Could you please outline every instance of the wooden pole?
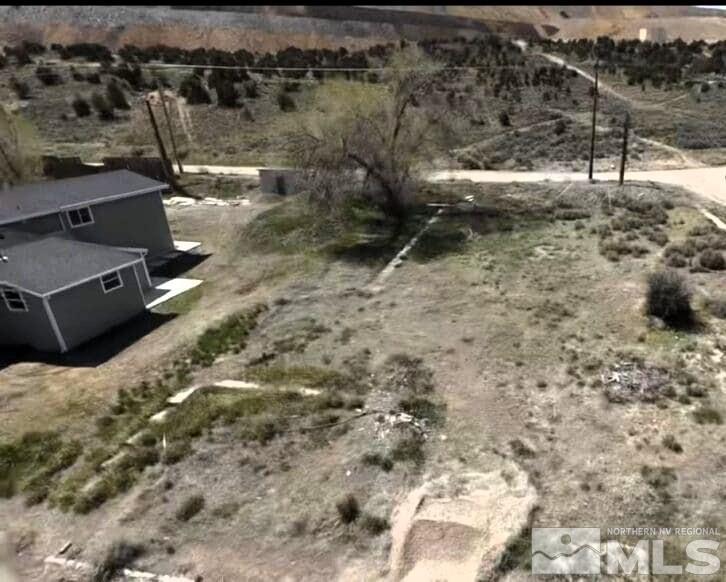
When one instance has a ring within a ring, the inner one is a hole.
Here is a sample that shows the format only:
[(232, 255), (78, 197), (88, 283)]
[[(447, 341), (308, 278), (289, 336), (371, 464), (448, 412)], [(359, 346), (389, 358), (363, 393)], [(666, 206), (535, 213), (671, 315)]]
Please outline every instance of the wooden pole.
[(170, 137), (173, 153), (177, 163), (180, 175), (183, 173), (183, 168), (178, 154), (170, 116), (166, 104), (162, 85), (157, 80), (157, 89), (158, 89), (162, 105), (163, 111), (166, 121)]
[(590, 150), (589, 172), (588, 177), (591, 182), (593, 179), (594, 157), (595, 146), (596, 126), (596, 118), (598, 99), (598, 81), (599, 61), (596, 61), (595, 68), (595, 79), (593, 101), (592, 124), (592, 128)]
[(623, 139), (621, 161), (620, 169), (619, 184), (622, 186), (624, 182), (624, 178), (625, 168), (627, 158), (628, 136), (630, 117), (629, 112), (626, 112), (624, 121), (623, 132)]
[(173, 173), (170, 175), (166, 164), (171, 162), (168, 157), (156, 122), (151, 105), (147, 98), (145, 101), (151, 124), (154, 132), (165, 173), (170, 185), (174, 185), (175, 179), (174, 181)]

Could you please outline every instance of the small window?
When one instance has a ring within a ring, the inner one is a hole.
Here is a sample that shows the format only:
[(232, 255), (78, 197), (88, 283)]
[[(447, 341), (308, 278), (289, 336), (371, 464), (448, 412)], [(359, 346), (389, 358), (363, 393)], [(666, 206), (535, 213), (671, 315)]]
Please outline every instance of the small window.
[(101, 277), (101, 281), (104, 292), (108, 293), (122, 287), (123, 283), (120, 274), (117, 270), (116, 272), (110, 273)]
[(67, 214), (71, 227), (75, 228), (91, 224), (94, 222), (93, 216), (90, 207), (83, 207), (76, 209), (67, 211)]
[(8, 287), (2, 287), (2, 295), (8, 310), (16, 312), (27, 312), (28, 310), (27, 304), (22, 293), (15, 289)]

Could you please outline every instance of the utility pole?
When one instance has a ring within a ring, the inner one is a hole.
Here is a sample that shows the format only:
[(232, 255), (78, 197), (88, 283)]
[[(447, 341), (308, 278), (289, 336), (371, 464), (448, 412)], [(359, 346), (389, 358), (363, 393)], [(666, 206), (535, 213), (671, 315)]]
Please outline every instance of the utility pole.
[(148, 97), (145, 101), (151, 124), (154, 132), (162, 162), (163, 167), (169, 183), (172, 187), (175, 183), (173, 172), (170, 175), (167, 164), (171, 164), (168, 157), (156, 122), (150, 102), (149, 102)]
[(597, 60), (595, 66), (595, 79), (593, 99), (592, 128), (590, 150), (589, 175), (589, 180), (592, 181), (593, 179), (594, 154), (595, 148), (596, 124), (596, 118), (598, 99), (598, 87), (599, 65), (599, 60)]
[(623, 139), (621, 161), (619, 183), (622, 187), (624, 181), (625, 166), (627, 158), (628, 136), (630, 117), (629, 112), (626, 112), (624, 121), (623, 132)]
[(162, 105), (163, 111), (166, 121), (170, 137), (173, 153), (177, 163), (180, 175), (183, 173), (183, 168), (178, 154), (170, 116), (166, 105), (164, 92), (161, 84), (157, 79), (157, 89), (159, 93)]

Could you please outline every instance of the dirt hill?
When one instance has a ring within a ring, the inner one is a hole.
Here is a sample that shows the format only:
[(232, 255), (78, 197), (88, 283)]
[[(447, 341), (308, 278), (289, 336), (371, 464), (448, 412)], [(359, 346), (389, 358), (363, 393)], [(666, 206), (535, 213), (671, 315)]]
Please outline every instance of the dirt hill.
[(207, 6), (187, 7), (157, 6), (145, 7), (59, 6), (0, 6), (0, 42), (13, 43), (26, 39), (49, 43), (99, 42), (115, 49), (127, 43), (146, 46), (160, 43), (184, 48), (211, 47), (227, 50), (245, 49), (258, 52), (273, 51), (292, 45), (304, 48), (357, 48), (403, 39), (417, 39), (495, 32), (526, 38), (552, 34), (556, 30), (521, 22), (469, 18), (462, 15), (433, 15), (429, 13), (358, 7), (314, 6), (240, 7)]
[(357, 48), (404, 39), (418, 40), (425, 38), (472, 35), (493, 32), (519, 38), (548, 37), (573, 38), (609, 35), (618, 38), (638, 38), (646, 28), (648, 39), (665, 40), (680, 37), (686, 40), (701, 38), (712, 40), (726, 37), (726, 19), (721, 11), (683, 6), (341, 6), (129, 6), (0, 6), (0, 42), (11, 44), (26, 39), (47, 43), (99, 42), (115, 49), (128, 43), (143, 46), (162, 44), (187, 48), (203, 47), (230, 50), (245, 49), (258, 52), (273, 51), (292, 45), (304, 48)]
[(659, 29), (660, 40), (674, 39), (680, 37), (687, 41), (698, 39), (717, 40), (726, 37), (726, 11), (690, 6), (578, 6), (556, 5), (524, 6), (391, 6), (387, 8), (405, 11), (426, 12), (437, 15), (460, 16), (473, 19), (514, 21), (536, 25), (550, 25), (558, 29), (554, 36), (558, 38), (593, 38), (604, 34), (616, 38), (638, 38), (643, 27), (649, 31), (648, 38), (653, 39), (655, 30)]

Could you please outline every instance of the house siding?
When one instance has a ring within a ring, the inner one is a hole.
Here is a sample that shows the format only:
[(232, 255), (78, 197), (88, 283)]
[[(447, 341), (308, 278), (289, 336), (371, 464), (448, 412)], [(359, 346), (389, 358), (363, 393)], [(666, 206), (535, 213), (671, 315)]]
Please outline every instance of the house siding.
[(120, 270), (124, 287), (104, 294), (100, 277), (48, 297), (59, 328), (69, 350), (145, 311), (143, 298), (135, 274), (133, 265)]
[(122, 247), (135, 247), (148, 249), (148, 255), (152, 257), (164, 254), (174, 249), (173, 239), (168, 223), (160, 192), (156, 192), (93, 205), (91, 207), (95, 223), (71, 229), (65, 211), (61, 216), (68, 229), (77, 240)]
[(143, 290), (147, 290), (151, 288), (151, 287), (147, 278), (147, 274), (142, 263), (136, 263), (133, 267), (136, 272), (138, 279), (140, 285)]
[(0, 296), (0, 346), (29, 346), (41, 351), (57, 352), (61, 350), (41, 298), (25, 293), (23, 295), (28, 308), (28, 312), (17, 312), (8, 310), (4, 301)]

